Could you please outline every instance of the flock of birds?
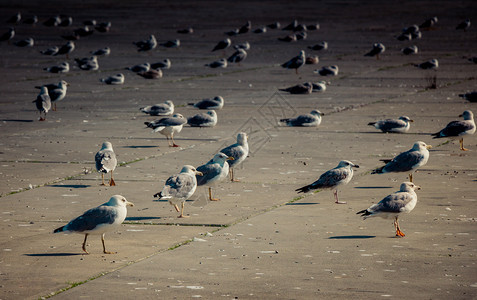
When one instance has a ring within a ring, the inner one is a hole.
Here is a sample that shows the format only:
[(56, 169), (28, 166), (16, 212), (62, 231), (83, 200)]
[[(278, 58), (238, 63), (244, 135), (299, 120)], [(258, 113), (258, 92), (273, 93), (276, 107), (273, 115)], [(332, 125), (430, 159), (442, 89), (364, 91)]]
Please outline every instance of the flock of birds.
[[(196, 191), (197, 186), (207, 186), (210, 201), (220, 200), (213, 197), (212, 188), (218, 183), (229, 177), (231, 181), (238, 181), (234, 175), (234, 169), (247, 158), (249, 151), (247, 134), (242, 132), (237, 135), (237, 142), (222, 149), (212, 157), (210, 161), (196, 168), (190, 165), (184, 165), (178, 174), (170, 176), (166, 181), (162, 190), (153, 195), (161, 200), (166, 200), (180, 213), (179, 218), (184, 218), (184, 204)], [(399, 214), (412, 211), (417, 203), (416, 191), (421, 188), (413, 183), (413, 172), (427, 163), (431, 146), (421, 141), (417, 141), (410, 150), (401, 153), (392, 159), (384, 160), (385, 165), (372, 171), (372, 174), (404, 172), (409, 173), (409, 182), (402, 182), (399, 191), (387, 196), (379, 202), (359, 212), (365, 218), (379, 216), (385, 218), (394, 218), (396, 236), (403, 237), (404, 233), (400, 230), (398, 220)], [(223, 97), (217, 96), (210, 99), (204, 99), (196, 103), (188, 103), (196, 108), (208, 111), (186, 118), (178, 113), (174, 113), (174, 103), (170, 100), (157, 104), (140, 108), (141, 112), (163, 118), (144, 124), (149, 128), (166, 136), (170, 147), (178, 147), (174, 140), (174, 135), (180, 133), (185, 124), (194, 127), (214, 127), (217, 123), (217, 113), (224, 105)], [(104, 242), (104, 234), (120, 225), (125, 220), (127, 213), (126, 207), (134, 205), (121, 195), (115, 195), (107, 202), (88, 211), (53, 232), (74, 232), (86, 235), (81, 249), (87, 254), (86, 241), (89, 234), (100, 234), (103, 245), (103, 252), (107, 253)], [(323, 173), (317, 180), (296, 190), (299, 194), (318, 190), (332, 189), (336, 204), (346, 204), (338, 199), (338, 187), (349, 183), (353, 176), (353, 168), (360, 168), (357, 164), (343, 159), (336, 167)], [(69, 41), (59, 47), (55, 46), (42, 51), (43, 55), (65, 55), (67, 59), (75, 49), (75, 41), (92, 34), (96, 31), (104, 33), (110, 31), (111, 22), (98, 23), (93, 20), (84, 22), (84, 26), (73, 31), (72, 35), (62, 36)], [(44, 120), (53, 103), (56, 111), (56, 102), (65, 99), (68, 83), (62, 79), (59, 83), (36, 86), (41, 90), (34, 102), (40, 114), (40, 121)], [(440, 131), (433, 134), (433, 138), (444, 138), (459, 139), (461, 150), (465, 151), (463, 144), (463, 136), (475, 133), (476, 127), (471, 110), (467, 110), (462, 114), (463, 120), (453, 121)], [(109, 186), (116, 186), (113, 173), (117, 166), (117, 159), (111, 143), (106, 141), (95, 155), (96, 170), (101, 173), (102, 185), (105, 185), (104, 175), (110, 173)], [(147, 79), (155, 79), (163, 76), (162, 70), (171, 69), (171, 61), (166, 59), (155, 64), (145, 63), (125, 68)], [(406, 116), (402, 116), (397, 119), (387, 119), (369, 123), (377, 129), (387, 133), (407, 133), (413, 120)], [(284, 42), (293, 42), (306, 39), (309, 31), (320, 29), (319, 24), (305, 25), (299, 24), (296, 20), (282, 29), (293, 33), (278, 39)], [(231, 56), (206, 64), (209, 68), (226, 68), (229, 63), (240, 63), (246, 59), (250, 44), (246, 42), (232, 46), (236, 50)], [(323, 113), (315, 109), (308, 114), (280, 120), (288, 126), (314, 127), (321, 125)], [(438, 21), (437, 17), (433, 17), (419, 26), (413, 25), (403, 29), (397, 40), (408, 41), (422, 37), (421, 29), (431, 29)], [(315, 83), (307, 82), (279, 90), (294, 94), (306, 94), (325, 91), (329, 82), (320, 81)], [(98, 56), (110, 55), (111, 50), (108, 46), (91, 52), (92, 57), (74, 59), (81, 70), (95, 70), (99, 69)], [(153, 34), (147, 40), (133, 42), (139, 53), (155, 49), (158, 45), (169, 48), (180, 48), (180, 39), (172, 40), (159, 44)], [(317, 64), (319, 60), (318, 56), (306, 56), (302, 49), (298, 55), (283, 63), (281, 67), (294, 70), (298, 75), (298, 69), (306, 64)], [(253, 30), (249, 20), (244, 26), (224, 33), (231, 37), (250, 32), (262, 34), (269, 29), (278, 29), (282, 26), (277, 22)], [(42, 23), (46, 26), (71, 26), (73, 22), (71, 17), (55, 16)], [(323, 67), (313, 71), (322, 76), (336, 76), (340, 70), (337, 65)], [(49, 72), (62, 74), (69, 71), (69, 62), (65, 62), (44, 69)], [(375, 43), (372, 48), (365, 56), (374, 56), (379, 60), (386, 47), (381, 43)], [(99, 80), (107, 84), (124, 84), (124, 74), (120, 73)], [(219, 41), (211, 51), (224, 51), (233, 45), (230, 38)], [(439, 65), (436, 58), (414, 66), (424, 69), (437, 69)], [(16, 33), (12, 26), (7, 32), (0, 36), (0, 41), (11, 41)], [(307, 48), (315, 51), (328, 50), (328, 42), (323, 41)], [(17, 47), (34, 46), (33, 37), (14, 42)], [(417, 46), (411, 45), (401, 50), (404, 55), (416, 54), (418, 50)], [(20, 12), (7, 21), (17, 25), (22, 19)], [(470, 20), (466, 20), (455, 28), (466, 31), (470, 26)], [(471, 101), (475, 101), (477, 92), (459, 95)], [(38, 20), (37, 16), (22, 20), (26, 24), (36, 24)], [(177, 31), (182, 34), (193, 34), (193, 27)], [(471, 58), (470, 61), (477, 63), (477, 58)]]

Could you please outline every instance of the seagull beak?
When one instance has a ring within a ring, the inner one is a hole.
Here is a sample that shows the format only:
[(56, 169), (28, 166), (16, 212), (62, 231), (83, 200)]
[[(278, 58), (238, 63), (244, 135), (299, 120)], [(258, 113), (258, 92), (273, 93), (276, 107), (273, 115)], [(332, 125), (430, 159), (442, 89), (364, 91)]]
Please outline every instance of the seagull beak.
[(227, 160), (234, 160), (234, 157), (230, 157), (232, 156), (228, 157), (227, 156)]
[(196, 171), (196, 175), (203, 176), (203, 173), (199, 171)]
[(422, 188), (419, 186), (415, 186), (415, 189), (420, 190)]
[(353, 167), (358, 168), (359, 168), (359, 165), (355, 165), (357, 164), (353, 165)]
[(408, 121), (410, 122), (415, 122), (412, 120), (412, 119)]
[(430, 145), (426, 145), (426, 149), (428, 149), (428, 150), (432, 148), (432, 146)]
[(459, 117), (463, 117), (463, 114), (460, 114)]
[(131, 202), (127, 201), (126, 202), (126, 206), (131, 206), (131, 207), (135, 205)]

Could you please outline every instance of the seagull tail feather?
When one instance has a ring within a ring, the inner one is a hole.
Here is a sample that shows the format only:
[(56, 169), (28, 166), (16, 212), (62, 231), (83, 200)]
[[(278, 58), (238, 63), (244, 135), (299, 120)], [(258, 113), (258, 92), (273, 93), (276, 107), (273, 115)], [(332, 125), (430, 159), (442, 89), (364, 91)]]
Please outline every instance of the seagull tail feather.
[(63, 232), (61, 231), (63, 231), (65, 226), (61, 226), (63, 227), (60, 227), (54, 230), (53, 233)]
[(373, 126), (375, 126), (376, 122), (372, 122), (368, 123), (368, 125)]
[(295, 190), (296, 191), (298, 192), (296, 193), (306, 193), (310, 191), (312, 187), (311, 185), (307, 185), (307, 186), (302, 187)]
[(382, 174), (383, 172), (383, 170), (385, 166), (372, 170), (371, 174)]
[(360, 211), (355, 214), (362, 214), (360, 215), (364, 217), (364, 219), (368, 218), (366, 217), (371, 215), (371, 211), (370, 213), (367, 209)]

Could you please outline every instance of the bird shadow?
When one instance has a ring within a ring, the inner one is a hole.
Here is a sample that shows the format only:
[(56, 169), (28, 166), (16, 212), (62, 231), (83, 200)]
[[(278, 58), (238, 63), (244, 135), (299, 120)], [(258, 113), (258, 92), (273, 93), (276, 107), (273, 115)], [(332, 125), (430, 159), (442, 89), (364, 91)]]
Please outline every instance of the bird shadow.
[(299, 206), (304, 205), (316, 205), (321, 203), (313, 202), (315, 203), (307, 202), (301, 202), (299, 203), (288, 203), (285, 205), (295, 205)]
[(83, 255), (83, 253), (40, 253), (36, 254), (24, 254), (25, 256), (38, 257), (55, 257), (72, 256)]
[(394, 187), (388, 186), (363, 186), (361, 187), (353, 187), (356, 189), (385, 189), (392, 188)]
[(47, 185), (50, 187), (54, 187), (71, 188), (84, 188), (91, 187), (91, 185), (78, 184), (76, 185)]
[(124, 220), (129, 221), (135, 221), (152, 220), (160, 220), (163, 218), (161, 217), (128, 217)]
[(154, 148), (158, 148), (159, 146), (143, 145), (139, 145), (141, 146), (124, 146), (121, 148), (130, 148), (137, 149)]
[(330, 239), (365, 239), (374, 238), (377, 236), (361, 235), (351, 235), (347, 236), (334, 236), (327, 238)]
[(5, 122), (34, 122), (34, 120), (17, 119), (1, 119), (0, 121)]

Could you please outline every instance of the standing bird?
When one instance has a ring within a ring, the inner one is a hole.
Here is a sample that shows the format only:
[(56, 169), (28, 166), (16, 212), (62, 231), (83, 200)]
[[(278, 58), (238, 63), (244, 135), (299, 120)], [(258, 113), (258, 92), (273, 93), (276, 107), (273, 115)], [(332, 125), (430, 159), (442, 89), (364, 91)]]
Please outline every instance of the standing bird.
[(241, 164), (247, 157), (249, 153), (249, 148), (247, 134), (243, 132), (239, 132), (237, 136), (237, 142), (231, 145), (220, 150), (219, 152), (223, 153), (229, 157), (234, 158), (229, 162), (230, 170), (229, 172), (230, 176), (230, 180), (233, 182), (238, 182), (239, 180), (234, 178), (234, 168)]
[(217, 123), (217, 114), (214, 110), (210, 110), (205, 113), (201, 113), (197, 114), (192, 117), (188, 118), (188, 119), (187, 123), (192, 127), (214, 127)]
[(386, 133), (390, 132), (395, 133), (404, 133), (408, 131), (410, 127), (410, 123), (414, 121), (409, 118), (410, 117), (404, 116), (400, 116), (397, 120), (395, 119), (386, 119), (368, 123), (368, 125), (373, 126), (377, 129), (382, 131)]
[[(148, 127), (153, 129), (153, 132), (159, 132), (167, 137), (168, 143), (170, 147), (179, 147), (179, 145), (175, 144), (174, 139), (174, 134), (181, 132), (183, 125), (187, 123), (187, 120), (180, 114), (175, 114), (171, 117), (164, 118), (151, 122), (145, 122), (144, 124)], [(169, 139), (173, 140), (171, 145)]]
[(338, 166), (332, 169), (327, 171), (320, 176), (319, 179), (312, 183), (303, 187), (296, 189), (297, 193), (306, 193), (312, 190), (321, 189), (333, 189), (336, 204), (347, 204), (338, 200), (338, 193), (337, 186), (349, 183), (353, 176), (353, 167), (359, 168), (359, 166), (347, 160), (344, 160), (339, 162)]
[(219, 201), (220, 199), (212, 197), (212, 187), (227, 177), (229, 173), (229, 165), (227, 160), (234, 160), (233, 157), (229, 157), (221, 152), (215, 154), (211, 160), (205, 164), (198, 167), (197, 170), (203, 174), (201, 176), (196, 174), (197, 185), (200, 186), (204, 185), (208, 186), (209, 198), (210, 201)]
[(119, 74), (108, 76), (110, 77), (102, 78), (101, 77), (100, 81), (110, 85), (119, 85), (124, 84), (124, 80), (125, 78), (123, 74), (121, 73), (117, 73)]
[(372, 50), (371, 50), (363, 56), (376, 56), (376, 59), (379, 60), (379, 55), (385, 51), (385, 46), (381, 43), (374, 43), (373, 46)]
[(460, 23), (456, 26), (456, 30), (463, 30), (464, 32), (469, 28), (471, 24), (470, 19), (466, 19), (466, 20)]
[(199, 101), (200, 102), (194, 103), (189, 103), (189, 105), (193, 105), (195, 108), (202, 109), (213, 109), (215, 110), (220, 109), (222, 108), (224, 104), (224, 100), (223, 97), (219, 96), (217, 96), (211, 99), (207, 98)]
[(297, 75), (298, 73), (298, 68), (299, 68), (305, 64), (305, 59), (306, 61), (305, 55), (305, 51), (301, 50), (298, 56), (294, 57), (281, 65), (284, 68), (291, 69), (295, 69), (296, 73)]
[(446, 137), (452, 139), (459, 139), (460, 146), (460, 150), (465, 151), (469, 150), (463, 147), (463, 143), (464, 135), (469, 135), (474, 134), (476, 130), (476, 126), (473, 118), (474, 118), (473, 111), (467, 110), (462, 113), (459, 117), (463, 117), (464, 120), (450, 122), (447, 126), (438, 132), (433, 134), (433, 138), (444, 138)]
[(400, 190), (383, 198), (380, 202), (371, 206), (367, 209), (357, 212), (357, 214), (361, 214), (364, 220), (370, 217), (378, 216), (386, 219), (389, 218), (394, 218), (394, 225), (397, 237), (403, 237), (406, 235), (400, 230), (398, 220), (399, 214), (412, 212), (417, 203), (417, 195), (414, 191), (421, 188), (411, 182), (403, 182), (400, 187)]
[(163, 103), (157, 104), (151, 106), (147, 106), (140, 108), (141, 111), (152, 116), (165, 116), (173, 114), (175, 108), (173, 102), (170, 100), (168, 100)]
[(428, 30), (432, 28), (438, 21), (438, 18), (435, 16), (431, 18), (424, 21), (419, 27), (420, 29), (424, 29)]
[(67, 43), (60, 47), (58, 51), (54, 54), (53, 55), (53, 56), (62, 55), (60, 54), (65, 54), (67, 59), (69, 59), (69, 53), (70, 53), (75, 50), (75, 45), (73, 41), (68, 41)]
[(102, 181), (101, 185), (103, 186), (105, 185), (104, 180), (104, 174), (110, 172), (111, 174), (109, 185), (112, 186), (116, 186), (115, 182), (113, 178), (113, 172), (117, 165), (117, 161), (116, 156), (113, 150), (111, 142), (104, 142), (100, 150), (96, 153), (95, 158), (95, 162), (97, 171), (101, 173)]
[[(70, 84), (63, 80), (56, 84), (51, 84), (43, 85), (48, 89), (48, 93), (52, 102), (53, 102), (54, 106), (52, 110), (55, 111), (57, 110), (56, 106), (56, 102), (62, 100), (66, 97), (67, 87)], [(37, 86), (34, 88), (38, 88), (41, 89), (41, 86)]]
[(9, 45), (10, 44), (10, 40), (15, 36), (15, 31), (13, 27), (10, 27), (7, 32), (3, 33), (0, 37), (0, 41), (7, 41)]
[(145, 40), (134, 42), (132, 43), (138, 48), (138, 52), (142, 52), (151, 50), (157, 47), (157, 41), (154, 35), (150, 35), (148, 39), (146, 40)]
[(239, 49), (231, 55), (227, 60), (228, 62), (235, 63), (239, 63), (239, 65), (241, 61), (245, 60), (245, 59), (247, 56), (247, 52), (243, 49)]
[(223, 40), (219, 42), (218, 42), (212, 50), (212, 52), (219, 50), (224, 50), (231, 46), (232, 43), (230, 39), (228, 38), (227, 38)]
[[(35, 103), (40, 115), (39, 121), (45, 121), (46, 119), (46, 115), (51, 108), (51, 99), (48, 93), (48, 90), (46, 86), (42, 86), (39, 94), (36, 99), (32, 102)], [(44, 115), (44, 117), (42, 117), (42, 112)]]
[(89, 254), (86, 248), (86, 242), (89, 234), (96, 235), (101, 235), (101, 239), (103, 247), (103, 254), (115, 254), (115, 252), (106, 251), (104, 237), (106, 232), (119, 228), (124, 221), (127, 215), (127, 206), (134, 206), (134, 204), (130, 202), (124, 197), (120, 195), (114, 195), (109, 200), (109, 201), (95, 208), (93, 208), (85, 212), (80, 216), (72, 220), (66, 225), (58, 228), (54, 230), (54, 233), (62, 232), (69, 233), (76, 233), (85, 234), (85, 238), (81, 249), (87, 254)]
[(318, 110), (312, 110), (309, 114), (299, 115), (298, 117), (285, 119), (281, 119), (280, 122), (283, 122), (287, 124), (287, 126), (294, 127), (317, 127), (321, 124), (323, 113)]
[(426, 145), (423, 141), (419, 141), (414, 143), (413, 147), (409, 150), (401, 153), (392, 159), (391, 160), (387, 159), (381, 160), (382, 162), (386, 163), (386, 165), (377, 169), (373, 170), (371, 174), (378, 174), (404, 172), (409, 172), (409, 181), (412, 182), (413, 178), (412, 173), (417, 169), (427, 163), (429, 157), (429, 153), (428, 149), (432, 149), (432, 145)]
[[(180, 212), (179, 218), (183, 218), (188, 217), (183, 215), (185, 201), (189, 199), (194, 193), (197, 187), (196, 175), (202, 175), (202, 173), (196, 170), (193, 166), (186, 165), (182, 167), (182, 168), (179, 174), (171, 176), (167, 179), (163, 188), (161, 192), (154, 194), (154, 197), (159, 197), (159, 199), (164, 199), (168, 200), (170, 204), (174, 206), (177, 212)], [(179, 209), (178, 204), (181, 203), (181, 209)]]

